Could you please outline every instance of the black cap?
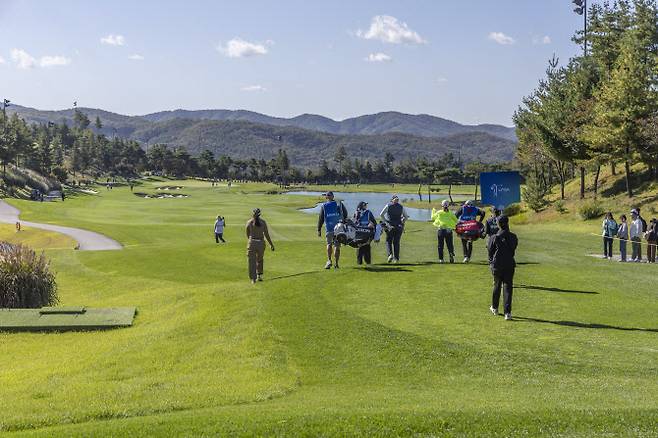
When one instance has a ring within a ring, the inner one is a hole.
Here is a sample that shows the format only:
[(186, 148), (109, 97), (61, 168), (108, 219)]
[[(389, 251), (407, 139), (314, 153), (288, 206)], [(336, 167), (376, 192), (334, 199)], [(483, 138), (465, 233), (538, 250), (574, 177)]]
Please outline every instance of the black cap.
[(498, 225), (502, 228), (507, 228), (509, 225), (509, 220), (508, 216), (503, 215), (498, 218)]
[(329, 197), (333, 197), (334, 195), (335, 194), (331, 191), (329, 191), (325, 193), (322, 195)]

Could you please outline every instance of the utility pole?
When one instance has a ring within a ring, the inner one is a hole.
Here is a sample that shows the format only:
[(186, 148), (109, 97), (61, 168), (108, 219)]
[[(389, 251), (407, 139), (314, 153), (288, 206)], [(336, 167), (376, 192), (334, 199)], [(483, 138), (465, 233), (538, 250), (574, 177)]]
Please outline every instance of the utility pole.
[(584, 51), (584, 56), (587, 57), (588, 53), (588, 49), (587, 26), (587, 0), (573, 0), (572, 2), (577, 6), (573, 9), (575, 13), (584, 17), (584, 32), (583, 30), (584, 41), (583, 45)]

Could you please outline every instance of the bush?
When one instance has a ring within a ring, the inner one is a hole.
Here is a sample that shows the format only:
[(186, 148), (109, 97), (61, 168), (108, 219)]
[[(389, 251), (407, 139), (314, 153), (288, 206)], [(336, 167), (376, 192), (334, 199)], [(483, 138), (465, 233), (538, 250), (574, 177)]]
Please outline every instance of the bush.
[(509, 217), (515, 216), (519, 215), (522, 211), (521, 205), (517, 203), (509, 205), (503, 210), (503, 214)]
[(559, 200), (554, 203), (555, 210), (559, 213), (562, 214), (566, 214), (568, 211), (563, 201), (561, 200)]
[(523, 197), (529, 208), (536, 212), (543, 210), (548, 204), (547, 196), (550, 192), (549, 188), (542, 183), (537, 177), (533, 176), (526, 179), (526, 185), (523, 189)]
[(580, 216), (584, 220), (588, 220), (597, 218), (603, 216), (605, 212), (602, 206), (596, 203), (592, 202), (588, 202), (581, 205), (578, 211)]
[(22, 245), (16, 245), (0, 242), (0, 308), (38, 308), (58, 304), (57, 287), (54, 273), (50, 270), (49, 263), (43, 254), (37, 255), (34, 250)]

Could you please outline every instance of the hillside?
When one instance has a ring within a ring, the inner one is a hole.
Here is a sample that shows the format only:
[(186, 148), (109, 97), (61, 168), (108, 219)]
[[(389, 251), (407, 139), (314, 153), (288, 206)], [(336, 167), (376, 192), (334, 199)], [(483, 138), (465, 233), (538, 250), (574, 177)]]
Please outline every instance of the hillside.
[[(292, 164), (306, 166), (318, 165), (318, 156), (331, 160), (337, 147), (344, 146), (353, 158), (374, 160), (380, 158), (387, 152), (393, 153), (397, 160), (422, 157), (437, 159), (448, 153), (461, 156), (464, 161), (480, 160), (487, 162), (510, 161), (516, 150), (513, 129), (497, 125), (468, 126), (428, 115), (410, 115), (392, 112), (357, 117), (339, 122), (320, 116), (306, 114), (290, 119), (276, 118), (249, 111), (212, 110), (194, 111), (176, 110), (140, 116), (127, 116), (93, 108), (80, 108), (93, 122), (98, 116), (104, 125), (100, 132), (108, 136), (117, 136), (137, 140), (147, 145), (159, 143), (185, 147), (194, 155), (208, 148), (218, 155), (229, 155), (235, 158), (272, 158), (280, 147), (288, 151)], [(74, 110), (45, 111), (14, 105), (7, 111), (17, 113), (27, 121), (35, 123), (73, 123)]]
[(343, 146), (353, 158), (373, 160), (382, 159), (386, 152), (392, 153), (398, 161), (408, 158), (424, 157), (430, 159), (437, 159), (448, 153), (461, 157), (465, 161), (481, 160), (488, 162), (510, 161), (513, 157), (516, 149), (516, 143), (484, 133), (473, 133), (459, 134), (443, 138), (430, 138), (398, 133), (393, 133), (378, 135), (338, 135), (291, 127), (280, 127), (241, 121), (226, 121), (174, 119), (136, 130), (131, 137), (148, 144), (163, 143), (174, 146), (186, 146), (190, 153), (197, 154), (206, 149), (213, 151), (217, 155), (227, 155), (237, 158), (272, 158), (278, 149), (286, 149), (293, 165), (316, 166), (321, 158), (331, 161), (338, 147)]

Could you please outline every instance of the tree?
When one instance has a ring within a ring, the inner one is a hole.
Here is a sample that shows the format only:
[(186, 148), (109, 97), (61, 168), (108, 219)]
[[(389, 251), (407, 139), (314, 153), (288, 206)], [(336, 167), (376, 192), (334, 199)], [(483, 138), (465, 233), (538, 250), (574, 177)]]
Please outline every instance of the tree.
[(343, 171), (343, 164), (345, 161), (347, 157), (347, 155), (345, 147), (341, 145), (337, 149), (334, 157), (334, 161), (339, 167), (339, 173), (342, 177)]
[(103, 125), (99, 116), (96, 116), (95, 121), (95, 126), (98, 131), (100, 131), (103, 127)]

